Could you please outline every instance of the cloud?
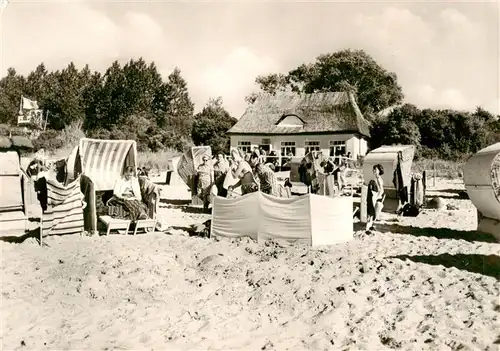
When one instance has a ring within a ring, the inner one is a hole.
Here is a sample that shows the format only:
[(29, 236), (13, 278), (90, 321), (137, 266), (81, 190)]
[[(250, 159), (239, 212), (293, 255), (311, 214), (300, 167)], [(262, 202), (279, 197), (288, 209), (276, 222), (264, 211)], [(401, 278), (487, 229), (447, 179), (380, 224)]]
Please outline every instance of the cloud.
[[(10, 4), (3, 15), (4, 61), (3, 76), (7, 67), (14, 66), (22, 73), (27, 73), (37, 66), (41, 62), (45, 62), (48, 69), (60, 69), (66, 66), (71, 60), (80, 67), (87, 63), (93, 68), (99, 70), (107, 68), (114, 59), (122, 59), (126, 61), (132, 57), (145, 56), (160, 57), (158, 47), (165, 44), (161, 28), (152, 18), (145, 14), (136, 12), (129, 12), (124, 15), (122, 23), (118, 23), (114, 21), (104, 13), (94, 9), (87, 4), (79, 2), (59, 3), (18, 3)], [(151, 46), (151, 42), (158, 44)]]
[(496, 115), (500, 115), (500, 98), (496, 98), (498, 99), (493, 99), (481, 105), (483, 108), (492, 113)]
[(435, 34), (433, 28), (420, 17), (416, 15), (406, 8), (386, 7), (380, 14), (368, 15), (362, 13), (355, 16), (353, 22), (354, 27), (353, 32), (358, 42), (365, 46), (369, 46), (372, 51), (389, 56), (399, 59), (407, 58), (413, 52), (430, 43), (434, 38)]
[(127, 12), (124, 16), (124, 22), (121, 27), (119, 48), (121, 56), (140, 56), (142, 52), (147, 55), (149, 60), (160, 60), (168, 47), (168, 41), (164, 34), (160, 25), (149, 16), (143, 13), (133, 12)]
[(244, 97), (252, 92), (257, 90), (254, 81), (258, 75), (276, 72), (278, 69), (276, 62), (270, 57), (257, 55), (247, 47), (236, 47), (227, 54), (224, 59), (217, 63), (210, 65), (201, 71), (197, 80), (192, 77), (193, 85), (193, 97), (199, 101), (204, 94), (206, 100), (201, 103), (204, 104), (209, 97), (223, 96), (224, 106), (235, 115), (238, 119), (244, 111), (245, 106)]
[(25, 75), (43, 61), (49, 70), (62, 69), (72, 60), (80, 67), (87, 62), (95, 70), (105, 70), (113, 60), (125, 61), (141, 56), (148, 61), (154, 60), (164, 79), (177, 65), (188, 83), (188, 90), (199, 111), (210, 97), (223, 96), (225, 107), (238, 118), (246, 107), (244, 97), (256, 89), (254, 82), (257, 75), (279, 72), (284, 73), (302, 63), (312, 62), (317, 55), (346, 48), (365, 49), (383, 68), (396, 73), (408, 102), (424, 107), (474, 108), (476, 104), (498, 108), (499, 81), (498, 54), (499, 47), (498, 16), (492, 15), (492, 4), (411, 3), (292, 3), (258, 2), (240, 4), (230, 3), (186, 3), (170, 2), (126, 3), (73, 2), (12, 2), (4, 12), (2, 20), (3, 67), (0, 75), (5, 75), (7, 67), (12, 66)]
[(456, 9), (452, 8), (448, 8), (443, 10), (440, 14), (440, 18), (444, 27), (446, 34), (452, 37), (466, 37), (465, 40), (470, 40), (479, 38), (482, 30), (479, 23), (474, 23), (468, 19), (468, 17), (461, 12)]
[(454, 88), (448, 88), (440, 90), (429, 84), (416, 85), (410, 92), (411, 96), (413, 97), (411, 102), (416, 104), (423, 108), (438, 108), (445, 109), (468, 110), (474, 110), (478, 104), (473, 98), (465, 96), (461, 90)]

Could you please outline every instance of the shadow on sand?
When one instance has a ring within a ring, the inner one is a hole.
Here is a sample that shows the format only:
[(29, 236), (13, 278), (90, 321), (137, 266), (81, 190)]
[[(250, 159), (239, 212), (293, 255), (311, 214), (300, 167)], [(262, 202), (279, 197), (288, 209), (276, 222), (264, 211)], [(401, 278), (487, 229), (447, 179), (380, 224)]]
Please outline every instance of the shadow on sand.
[(180, 208), (182, 212), (186, 213), (197, 214), (210, 214), (212, 213), (212, 209), (210, 208), (209, 207), (208, 212), (203, 209), (203, 207), (184, 206)]
[(500, 256), (492, 255), (466, 254), (442, 254), (440, 255), (419, 255), (415, 256), (403, 255), (387, 257), (388, 259), (392, 258), (397, 259), (414, 261), (412, 262), (439, 266), (440, 265), (449, 268), (454, 267), (460, 270), (476, 273), (492, 277), (500, 281)]
[(475, 231), (458, 230), (446, 228), (430, 228), (432, 227), (425, 228), (409, 226), (402, 226), (398, 224), (376, 224), (376, 230), (384, 233), (389, 232), (411, 235), (419, 237), (421, 236), (428, 237), (434, 237), (438, 239), (448, 239), (463, 240), (471, 242), (480, 242), (495, 243), (496, 239), (492, 236), (488, 234)]
[(468, 198), (460, 197), (459, 195), (453, 194), (448, 194), (438, 193), (440, 194), (432, 195), (427, 195), (426, 197), (427, 201), (431, 200), (432, 198), (437, 197), (444, 199), (464, 200), (469, 200)]
[(23, 235), (21, 236), (6, 236), (0, 237), (0, 241), (11, 243), (21, 244), (22, 243), (26, 240), (31, 238), (35, 238), (39, 244), (40, 242), (40, 228), (36, 228), (34, 229), (29, 231)]
[(185, 205), (189, 205), (191, 202), (191, 200), (187, 199), (186, 200), (174, 199), (163, 199), (163, 198), (158, 201), (163, 204), (177, 205), (175, 206)]
[(204, 233), (200, 231), (199, 230), (200, 228), (196, 228), (196, 226), (188, 226), (190, 227), (182, 226), (172, 226), (171, 229), (175, 230), (179, 230), (187, 232), (190, 237), (198, 237), (209, 238), (209, 234), (208, 237), (206, 234), (208, 233)]
[(469, 200), (469, 196), (465, 190), (455, 189), (442, 189), (436, 190), (428, 189), (427, 192), (431, 192), (434, 194), (432, 195), (427, 194), (428, 199), (429, 198), (436, 197), (447, 198), (465, 200)]
[[(410, 235), (418, 237), (434, 237), (438, 239), (447, 239), (464, 240), (470, 242), (477, 242), (496, 243), (497, 241), (492, 235), (475, 231), (458, 230), (446, 228), (430, 228), (432, 227), (425, 228), (409, 226), (403, 226), (399, 224), (385, 223), (375, 223), (375, 231), (385, 233), (390, 233)], [(355, 231), (364, 230), (365, 226), (361, 223), (355, 223), (354, 228)]]

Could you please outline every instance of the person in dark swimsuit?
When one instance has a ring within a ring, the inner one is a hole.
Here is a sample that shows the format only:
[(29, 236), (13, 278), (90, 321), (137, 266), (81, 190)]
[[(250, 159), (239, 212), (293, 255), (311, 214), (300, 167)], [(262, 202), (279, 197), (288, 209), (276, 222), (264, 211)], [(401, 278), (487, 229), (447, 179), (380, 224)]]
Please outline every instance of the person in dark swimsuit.
[(370, 180), (368, 185), (367, 204), (367, 210), (368, 218), (366, 226), (366, 231), (374, 230), (374, 222), (379, 219), (381, 212), (383, 208), (385, 197), (384, 190), (384, 186), (382, 176), (384, 173), (383, 165), (377, 164), (373, 166), (373, 170), (374, 178)]

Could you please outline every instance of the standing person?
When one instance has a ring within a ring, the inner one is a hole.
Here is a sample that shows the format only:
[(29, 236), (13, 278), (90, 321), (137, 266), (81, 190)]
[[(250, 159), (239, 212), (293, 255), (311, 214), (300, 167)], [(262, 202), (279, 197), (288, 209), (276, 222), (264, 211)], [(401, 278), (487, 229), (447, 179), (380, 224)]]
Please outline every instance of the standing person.
[(373, 173), (374, 177), (370, 181), (368, 185), (367, 204), (367, 208), (368, 220), (366, 226), (366, 230), (374, 230), (374, 222), (379, 219), (381, 212), (383, 208), (385, 197), (384, 190), (384, 186), (382, 176), (384, 173), (383, 165), (377, 164), (373, 166)]
[(255, 167), (256, 174), (260, 181), (260, 190), (264, 193), (277, 197), (280, 197), (279, 186), (277, 179), (275, 174), (270, 167), (261, 162), (258, 162)]
[(223, 186), (224, 181), (226, 175), (229, 170), (229, 164), (225, 157), (224, 153), (218, 153), (216, 162), (214, 164), (214, 174), (215, 184), (218, 190), (218, 195), (222, 197), (227, 197), (227, 190)]
[(202, 163), (198, 166), (197, 173), (198, 177), (197, 192), (198, 195), (203, 202), (203, 209), (207, 213), (210, 202), (210, 197), (211, 187), (214, 181), (213, 171), (212, 167), (208, 164), (209, 156), (205, 155), (202, 158)]
[(334, 172), (334, 178), (338, 185), (339, 192), (342, 193), (343, 190), (345, 186), (346, 181), (345, 178), (346, 167), (346, 163), (341, 161), (338, 167)]
[(138, 179), (134, 174), (134, 167), (128, 166), (124, 173), (123, 178), (117, 180), (114, 187), (113, 196), (108, 202), (109, 205), (121, 205), (129, 214), (132, 221), (147, 219), (148, 218), (146, 205), (142, 201), (141, 191)]
[(239, 180), (236, 184), (228, 187), (228, 191), (231, 191), (235, 188), (241, 186), (242, 191), (242, 195), (258, 191), (258, 187), (253, 175), (251, 167), (247, 161), (243, 159), (238, 150), (231, 150), (232, 161), (231, 168), (231, 173), (234, 178)]

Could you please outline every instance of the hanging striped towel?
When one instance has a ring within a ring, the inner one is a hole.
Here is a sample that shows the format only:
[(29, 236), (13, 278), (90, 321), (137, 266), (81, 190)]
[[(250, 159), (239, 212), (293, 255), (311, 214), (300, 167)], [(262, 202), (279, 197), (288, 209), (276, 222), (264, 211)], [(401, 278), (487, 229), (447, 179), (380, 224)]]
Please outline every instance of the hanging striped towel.
[(47, 209), (43, 214), (43, 236), (54, 235), (74, 234), (83, 232), (84, 228), (84, 222), (82, 204), (84, 196), (80, 188), (80, 177), (79, 177), (71, 183), (65, 186), (55, 180), (51, 179), (46, 179), (47, 187)]

